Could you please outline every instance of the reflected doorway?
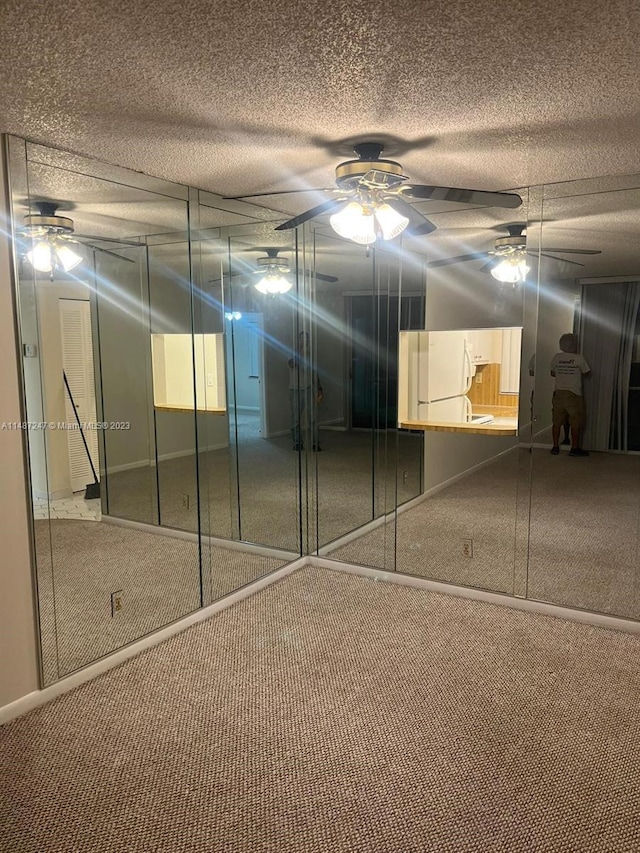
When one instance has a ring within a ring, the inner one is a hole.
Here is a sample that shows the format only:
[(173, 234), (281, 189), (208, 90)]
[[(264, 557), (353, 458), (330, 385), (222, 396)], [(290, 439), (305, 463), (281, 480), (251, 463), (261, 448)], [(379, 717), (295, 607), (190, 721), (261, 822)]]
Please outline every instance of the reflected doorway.
[(234, 311), (225, 313), (227, 383), (229, 398), (229, 408), (235, 412), (236, 428), (239, 440), (249, 440), (266, 436), (264, 384), (264, 325), (262, 313), (249, 313)]
[(395, 429), (397, 425), (398, 375), (398, 352), (399, 330), (419, 330), (424, 328), (424, 297), (420, 295), (391, 295), (380, 298), (373, 295), (356, 295), (348, 297), (349, 337), (350, 342), (349, 399), (350, 427), (354, 429)]

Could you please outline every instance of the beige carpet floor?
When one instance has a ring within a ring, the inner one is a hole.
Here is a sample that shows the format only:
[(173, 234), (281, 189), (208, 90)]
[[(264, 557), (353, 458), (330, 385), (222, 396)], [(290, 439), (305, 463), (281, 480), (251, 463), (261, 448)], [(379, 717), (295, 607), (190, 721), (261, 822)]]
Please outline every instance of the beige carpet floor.
[[(640, 456), (594, 453), (584, 459), (570, 458), (565, 451), (555, 458), (546, 449), (522, 450), (501, 458), (430, 497), (417, 506), (398, 515), (397, 522), (386, 524), (327, 555), (333, 559), (378, 567), (462, 585), (477, 587), (609, 614), (640, 619)], [(473, 539), (473, 559), (461, 554), (464, 538)]]
[(0, 849), (5, 853), (410, 853), (634, 853), (640, 848), (640, 730), (638, 723), (640, 638), (310, 567), (302, 570), (0, 730)]
[[(205, 546), (202, 553), (202, 603), (199, 549), (195, 542), (152, 534), (99, 522), (52, 519), (51, 524), (41, 521), (35, 522), (38, 559), (38, 585), (45, 683), (49, 683), (153, 631), (166, 625), (276, 569), (287, 561), (242, 551)], [(111, 608), (111, 594), (116, 591), (122, 591), (122, 610), (114, 615)]]
[[(237, 539), (300, 553), (300, 482), (305, 486), (305, 511), (312, 520), (312, 528), (317, 527), (321, 544), (331, 541), (366, 523), (382, 513), (392, 511), (397, 500), (402, 503), (420, 494), (421, 440), (419, 435), (395, 431), (386, 433), (321, 431), (322, 452), (305, 454), (300, 461), (288, 436), (265, 439), (245, 426), (239, 434), (237, 452), (225, 449), (201, 453), (199, 457), (202, 530), (206, 535)], [(190, 531), (197, 531), (197, 495), (195, 455), (162, 461), (157, 469), (148, 467), (128, 470), (109, 475), (106, 484), (109, 500), (109, 515), (154, 524), (158, 521), (158, 482), (160, 517), (163, 525)], [(184, 506), (184, 496), (189, 494), (189, 507)]]

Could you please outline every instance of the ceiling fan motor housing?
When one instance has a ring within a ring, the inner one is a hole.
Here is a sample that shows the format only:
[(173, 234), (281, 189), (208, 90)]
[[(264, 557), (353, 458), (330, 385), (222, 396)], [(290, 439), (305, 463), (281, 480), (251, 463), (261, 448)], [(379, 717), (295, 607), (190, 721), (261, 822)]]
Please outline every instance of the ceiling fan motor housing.
[(348, 188), (358, 181), (369, 172), (375, 170), (376, 172), (383, 173), (384, 177), (389, 179), (388, 183), (393, 184), (397, 183), (399, 178), (406, 181), (400, 164), (394, 161), (381, 159), (366, 160), (362, 159), (357, 159), (344, 162), (338, 165), (335, 172), (336, 178), (336, 183), (339, 188)]
[(509, 235), (509, 236), (498, 238), (495, 243), (495, 254), (500, 255), (508, 255), (526, 248), (526, 237), (522, 235)]
[(40, 202), (36, 203), (39, 213), (35, 214), (29, 214), (24, 217), (25, 227), (29, 229), (41, 229), (69, 234), (74, 232), (74, 223), (72, 219), (56, 215), (57, 205), (49, 202)]
[(286, 259), (272, 255), (257, 258), (258, 270), (260, 272), (278, 272), (284, 274), (290, 272), (289, 264)]

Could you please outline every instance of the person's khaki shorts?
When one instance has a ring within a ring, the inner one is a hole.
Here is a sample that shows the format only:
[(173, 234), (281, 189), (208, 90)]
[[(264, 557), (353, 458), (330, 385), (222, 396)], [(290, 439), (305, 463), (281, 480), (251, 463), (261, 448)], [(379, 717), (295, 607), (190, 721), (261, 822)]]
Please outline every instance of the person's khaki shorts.
[(580, 428), (585, 425), (586, 417), (586, 411), (583, 397), (566, 390), (554, 391), (552, 404), (553, 422), (553, 426), (561, 426), (568, 416), (570, 426), (574, 428)]

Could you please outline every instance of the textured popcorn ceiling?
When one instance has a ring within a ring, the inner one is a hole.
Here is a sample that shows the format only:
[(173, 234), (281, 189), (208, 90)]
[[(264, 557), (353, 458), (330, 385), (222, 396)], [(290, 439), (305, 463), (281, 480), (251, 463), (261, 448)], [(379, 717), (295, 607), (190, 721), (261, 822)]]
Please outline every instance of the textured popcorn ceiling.
[[(320, 187), (332, 183), (334, 164), (350, 154), (348, 139), (382, 136), (391, 140), (387, 154), (397, 156), (412, 179), (443, 184), (502, 188), (639, 170), (639, 52), (640, 8), (636, 2), (579, 0), (422, 0), (399, 3), (327, 1), (321, 3), (263, 0), (176, 3), (165, 0), (122, 1), (73, 0), (57, 4), (12, 0), (0, 12), (0, 123), (3, 130), (226, 195), (297, 186), (301, 180)], [(299, 209), (305, 203), (289, 199), (285, 209)]]
[[(373, 137), (386, 142), (385, 154), (401, 161), (405, 172), (416, 182), (498, 189), (640, 171), (640, 50), (640, 5), (629, 0), (596, 3), (591, 0), (424, 0), (402, 3), (264, 0), (204, 2), (70, 0), (58, 5), (14, 0), (0, 9), (0, 130), (224, 195), (333, 185), (335, 164), (352, 156), (352, 142)], [(607, 254), (592, 260), (582, 274), (620, 274), (640, 269), (636, 194), (592, 196), (583, 206), (555, 202), (545, 206), (545, 244), (604, 249)], [(107, 234), (152, 233), (173, 227), (183, 203), (168, 198), (161, 206), (124, 193), (112, 198), (90, 181), (42, 171), (40, 190), (35, 180), (31, 195), (73, 200), (73, 216), (84, 230)], [(445, 207), (422, 206), (440, 230), (428, 240), (432, 258), (491, 248), (498, 225), (520, 218), (516, 211), (470, 211), (448, 216)], [(312, 206), (318, 199), (305, 194), (258, 199), (263, 206), (294, 213)], [(237, 219), (211, 211), (209, 226), (242, 221), (240, 206)]]

